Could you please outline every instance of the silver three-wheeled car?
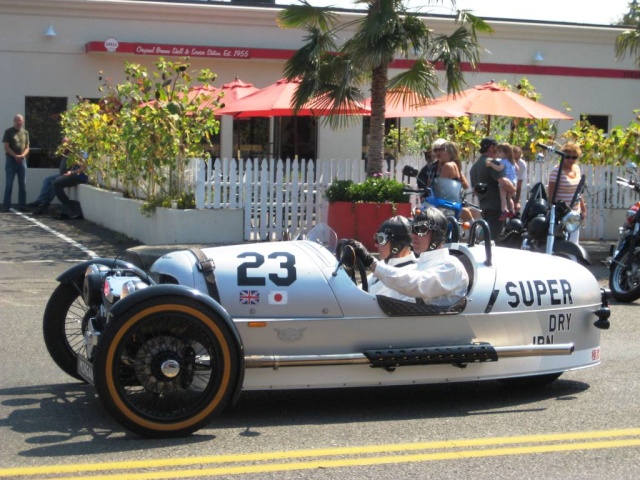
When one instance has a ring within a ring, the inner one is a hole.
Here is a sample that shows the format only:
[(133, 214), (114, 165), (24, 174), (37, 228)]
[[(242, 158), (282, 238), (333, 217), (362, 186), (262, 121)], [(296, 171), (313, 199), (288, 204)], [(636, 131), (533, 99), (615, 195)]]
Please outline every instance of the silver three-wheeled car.
[(92, 383), (107, 409), (125, 428), (146, 436), (181, 436), (196, 431), (233, 403), (242, 390), (327, 388), (460, 382), (496, 379), (536, 386), (551, 382), (567, 371), (599, 364), (601, 330), (610, 327), (607, 295), (587, 268), (563, 258), (477, 243), (473, 233), (468, 244), (452, 243), (446, 247), (464, 263), (471, 281), (466, 299), (448, 307), (435, 307), (368, 294), (324, 245), (308, 240), (249, 244), (177, 251), (160, 257), (147, 272), (123, 260), (99, 258), (75, 266), (61, 275), (44, 314), (44, 338), (51, 356), (61, 368), (74, 377)]

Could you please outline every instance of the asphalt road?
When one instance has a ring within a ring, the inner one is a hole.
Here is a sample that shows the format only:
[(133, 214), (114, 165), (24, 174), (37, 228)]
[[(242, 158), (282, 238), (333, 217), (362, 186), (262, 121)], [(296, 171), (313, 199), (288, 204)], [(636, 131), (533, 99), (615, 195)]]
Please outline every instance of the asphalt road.
[[(73, 264), (94, 256), (114, 256), (136, 243), (84, 221), (59, 221), (46, 217), (35, 220), (13, 213), (0, 215), (0, 348), (2, 363), (0, 382), (0, 478), (99, 478), (122, 479), (153, 478), (332, 479), (466, 478), (517, 479), (635, 479), (640, 477), (640, 401), (636, 361), (639, 333), (638, 302), (630, 305), (612, 304), (612, 329), (603, 333), (601, 366), (567, 373), (548, 387), (532, 391), (515, 391), (496, 382), (371, 389), (243, 393), (237, 406), (209, 427), (188, 438), (148, 440), (126, 433), (104, 410), (91, 388), (67, 376), (50, 360), (42, 339), (41, 320), (46, 301), (56, 285), (55, 277)], [(606, 284), (605, 267), (593, 267), (593, 272)]]

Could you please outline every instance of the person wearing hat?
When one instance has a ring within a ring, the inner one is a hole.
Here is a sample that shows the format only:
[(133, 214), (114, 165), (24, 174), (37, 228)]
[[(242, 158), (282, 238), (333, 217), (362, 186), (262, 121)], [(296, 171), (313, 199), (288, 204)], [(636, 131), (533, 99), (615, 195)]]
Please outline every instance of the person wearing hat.
[(439, 306), (450, 306), (462, 299), (466, 294), (469, 283), (469, 276), (461, 261), (449, 253), (448, 249), (443, 248), (447, 230), (447, 220), (443, 213), (434, 207), (428, 207), (411, 221), (413, 250), (418, 256), (415, 268), (400, 268), (375, 260), (360, 242), (350, 241), (357, 257), (361, 260), (365, 267), (373, 271), (373, 276), (379, 280), (387, 287), (420, 303)]
[[(497, 239), (501, 235), (504, 225), (504, 221), (499, 219), (502, 214), (500, 190), (501, 188), (509, 195), (515, 195), (515, 187), (508, 179), (504, 170), (497, 171), (487, 165), (488, 160), (493, 162), (499, 167), (499, 163), (496, 159), (496, 150), (498, 143), (495, 139), (487, 137), (483, 139), (480, 144), (480, 156), (472, 166), (470, 172), (470, 181), (478, 200), (479, 205), (482, 212), (482, 218), (488, 222), (493, 240)], [(479, 184), (485, 185), (486, 189), (478, 189)]]
[[(411, 229), (411, 225), (408, 219), (403, 216), (394, 216), (382, 223), (374, 235), (374, 239), (378, 252), (379, 259), (388, 265), (398, 268), (415, 268), (416, 258), (411, 248), (412, 242)], [(389, 288), (371, 274), (368, 278), (369, 293), (376, 295), (384, 295), (389, 297), (407, 301), (414, 301), (414, 299), (401, 294), (396, 291)]]
[(444, 145), (448, 142), (443, 138), (438, 138), (432, 143), (428, 158), (428, 163), (419, 172), (416, 180), (419, 188), (424, 188), (429, 187), (431, 182), (438, 174), (438, 167), (440, 156), (444, 149)]

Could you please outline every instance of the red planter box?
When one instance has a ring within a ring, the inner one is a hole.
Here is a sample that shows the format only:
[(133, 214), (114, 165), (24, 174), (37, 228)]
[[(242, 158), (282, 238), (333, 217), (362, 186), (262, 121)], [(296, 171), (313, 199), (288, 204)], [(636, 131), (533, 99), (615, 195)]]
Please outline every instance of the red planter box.
[(402, 215), (409, 218), (411, 213), (411, 203), (400, 203), (396, 204), (388, 203), (364, 203), (342, 202), (331, 202), (328, 208), (328, 218), (327, 223), (336, 233), (339, 240), (344, 238), (355, 239), (361, 242), (368, 250), (375, 250), (375, 245), (373, 237), (382, 222), (395, 215)]

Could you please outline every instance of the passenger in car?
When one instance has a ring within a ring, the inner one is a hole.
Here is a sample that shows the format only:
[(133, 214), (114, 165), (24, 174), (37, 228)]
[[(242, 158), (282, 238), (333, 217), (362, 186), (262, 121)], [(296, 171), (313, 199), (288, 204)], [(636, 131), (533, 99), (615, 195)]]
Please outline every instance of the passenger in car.
[(415, 269), (398, 268), (375, 260), (360, 242), (352, 241), (352, 246), (357, 256), (367, 268), (373, 271), (373, 276), (378, 279), (387, 287), (401, 294), (430, 305), (445, 306), (453, 305), (466, 295), (469, 282), (469, 277), (461, 261), (449, 253), (448, 249), (443, 249), (447, 228), (447, 220), (443, 213), (433, 207), (429, 207), (414, 218), (411, 223), (412, 229), (413, 248), (418, 257)]
[[(382, 223), (374, 236), (374, 240), (378, 249), (379, 259), (389, 265), (399, 268), (415, 268), (416, 258), (411, 247), (412, 243), (411, 226), (410, 222), (405, 216), (394, 216)], [(415, 299), (402, 294), (385, 286), (383, 282), (371, 275), (368, 276), (369, 293), (376, 295), (384, 295), (389, 297), (407, 301), (415, 301)]]

